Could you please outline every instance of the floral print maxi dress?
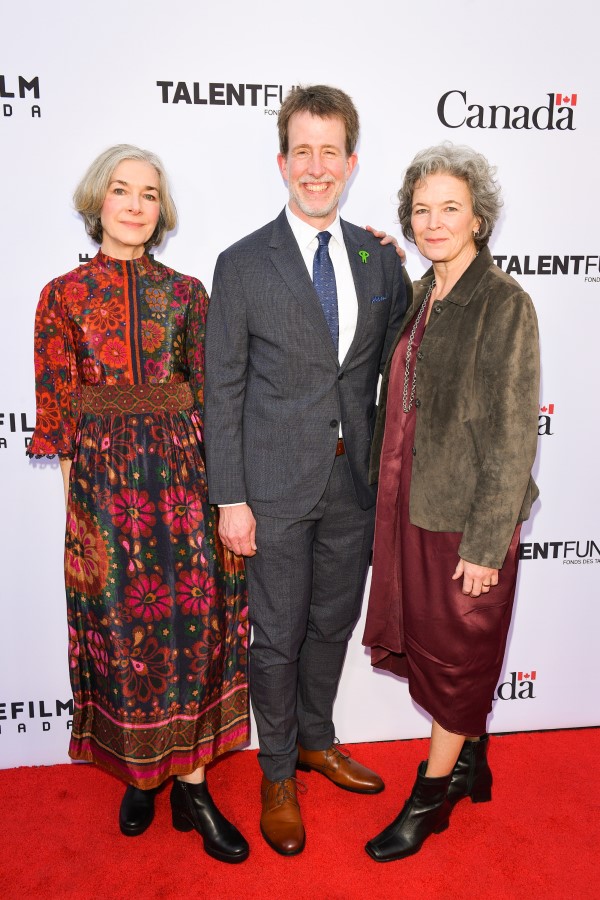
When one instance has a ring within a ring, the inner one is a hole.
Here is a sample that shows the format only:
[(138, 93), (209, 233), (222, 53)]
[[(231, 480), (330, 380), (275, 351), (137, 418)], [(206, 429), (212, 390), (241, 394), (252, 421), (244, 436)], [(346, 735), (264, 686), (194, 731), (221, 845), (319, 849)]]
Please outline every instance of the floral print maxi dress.
[[(177, 273), (146, 255), (134, 261), (113, 260), (100, 251), (92, 261), (51, 282), (42, 292), (36, 316), (35, 347), (37, 420), (28, 455), (52, 455), (72, 460), (66, 527), (65, 562), (71, 680), (74, 698), (74, 718), (69, 753), (73, 759), (92, 761), (127, 782), (148, 790), (172, 775), (187, 773), (248, 739), (247, 652), (247, 601), (242, 561), (223, 549), (216, 532), (216, 509), (208, 504), (202, 440), (203, 378), (203, 339), (208, 298), (200, 281)], [(176, 402), (185, 388), (190, 404)]]

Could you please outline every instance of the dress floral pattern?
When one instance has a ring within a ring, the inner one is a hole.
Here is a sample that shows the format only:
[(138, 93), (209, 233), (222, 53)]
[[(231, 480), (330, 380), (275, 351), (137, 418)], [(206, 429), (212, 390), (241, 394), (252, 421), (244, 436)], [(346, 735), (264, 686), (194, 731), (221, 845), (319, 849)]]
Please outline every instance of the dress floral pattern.
[[(146, 255), (135, 261), (116, 261), (100, 253), (90, 262), (46, 285), (37, 308), (35, 336), (36, 424), (28, 455), (52, 455), (72, 460), (65, 538), (65, 580), (67, 596), (70, 669), (75, 711), (69, 753), (73, 759), (93, 761), (129, 783), (148, 789), (162, 783), (168, 776), (187, 773), (248, 740), (247, 656), (248, 630), (246, 589), (242, 562), (223, 548), (216, 532), (216, 510), (208, 504), (202, 437), (204, 329), (208, 298), (200, 281), (177, 273)], [(90, 412), (83, 399), (87, 386), (179, 385), (189, 382), (194, 402), (190, 409), (175, 411), (149, 405), (148, 411)]]

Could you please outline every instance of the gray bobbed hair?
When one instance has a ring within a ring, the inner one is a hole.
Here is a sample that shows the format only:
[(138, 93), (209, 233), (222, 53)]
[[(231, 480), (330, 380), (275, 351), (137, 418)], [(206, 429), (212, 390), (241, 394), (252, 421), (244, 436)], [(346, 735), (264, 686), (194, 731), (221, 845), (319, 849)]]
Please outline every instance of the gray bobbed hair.
[(125, 160), (135, 160), (148, 163), (156, 170), (158, 178), (160, 209), (159, 219), (155, 230), (145, 246), (147, 250), (161, 243), (166, 233), (174, 229), (177, 223), (177, 214), (175, 205), (171, 195), (167, 176), (161, 160), (153, 153), (130, 144), (119, 144), (107, 149), (94, 160), (76, 188), (73, 199), (75, 208), (83, 217), (87, 233), (98, 244), (102, 244), (103, 234), (100, 214), (112, 176), (119, 163)]

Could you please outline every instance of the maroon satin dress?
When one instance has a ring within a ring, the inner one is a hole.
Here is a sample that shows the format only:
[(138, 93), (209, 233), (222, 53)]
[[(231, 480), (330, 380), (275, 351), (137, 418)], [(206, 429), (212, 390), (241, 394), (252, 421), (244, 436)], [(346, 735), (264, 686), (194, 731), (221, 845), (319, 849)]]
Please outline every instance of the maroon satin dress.
[[(417, 411), (414, 402), (408, 414), (403, 412), (403, 392), (407, 345), (414, 318), (397, 345), (390, 372), (385, 433), (381, 454), (371, 588), (363, 643), (371, 648), (371, 665), (408, 678), (410, 696), (447, 731), (470, 736), (483, 735), (502, 664), (513, 606), (517, 574), (520, 524), (516, 529), (499, 576), (499, 585), (475, 599), (462, 593), (462, 578), (453, 581), (462, 534), (454, 532), (431, 532), (409, 523), (409, 498)], [(408, 392), (409, 396), (417, 352), (425, 330), (424, 315), (413, 340)]]

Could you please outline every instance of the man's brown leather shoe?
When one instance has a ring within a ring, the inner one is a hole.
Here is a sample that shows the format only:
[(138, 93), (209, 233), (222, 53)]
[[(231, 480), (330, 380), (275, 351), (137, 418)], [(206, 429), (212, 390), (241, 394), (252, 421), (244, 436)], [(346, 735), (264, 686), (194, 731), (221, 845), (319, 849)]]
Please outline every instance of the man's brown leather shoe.
[(285, 856), (291, 856), (299, 853), (303, 850), (305, 843), (305, 833), (298, 802), (296, 780), (292, 778), (272, 782), (263, 775), (261, 786), (262, 812), (260, 824), (262, 834), (269, 845), (278, 853)]
[(336, 785), (346, 790), (358, 793), (373, 794), (381, 792), (384, 788), (384, 784), (380, 776), (350, 758), (348, 753), (339, 749), (338, 745), (334, 743), (327, 750), (307, 750), (298, 744), (298, 768), (305, 771), (313, 770), (321, 773), (331, 780)]

